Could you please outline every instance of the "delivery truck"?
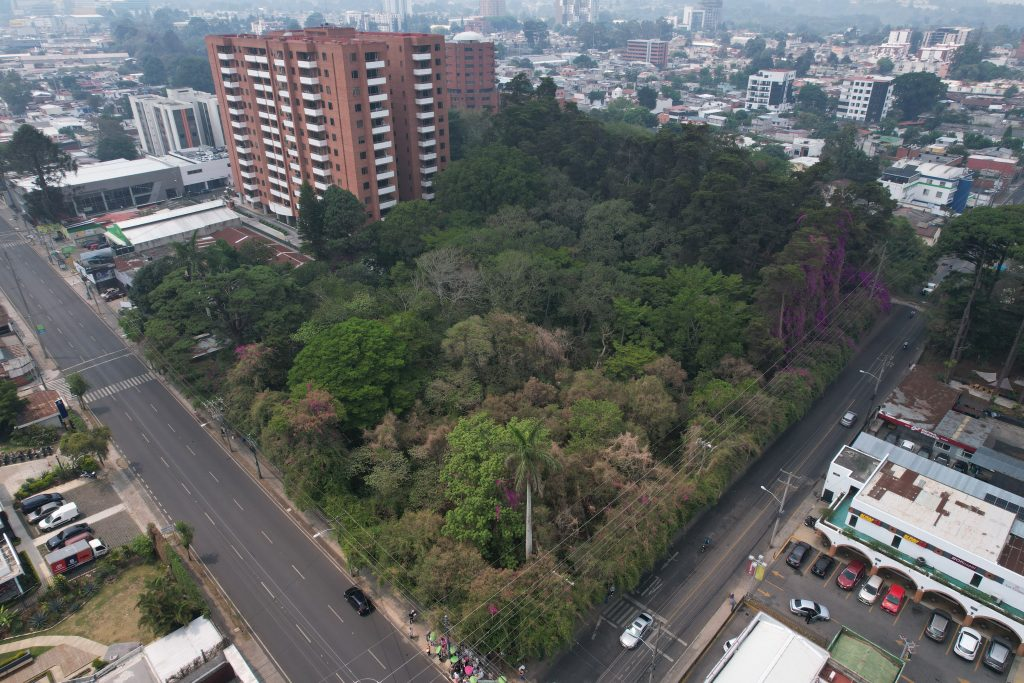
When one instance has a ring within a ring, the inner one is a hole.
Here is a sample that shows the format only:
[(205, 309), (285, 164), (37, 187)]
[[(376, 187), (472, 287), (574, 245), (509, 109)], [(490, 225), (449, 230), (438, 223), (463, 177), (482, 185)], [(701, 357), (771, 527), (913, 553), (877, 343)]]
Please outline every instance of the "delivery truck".
[(44, 559), (54, 574), (62, 574), (76, 567), (89, 562), (96, 558), (106, 554), (108, 550), (101, 540), (90, 537), (67, 545), (46, 555)]

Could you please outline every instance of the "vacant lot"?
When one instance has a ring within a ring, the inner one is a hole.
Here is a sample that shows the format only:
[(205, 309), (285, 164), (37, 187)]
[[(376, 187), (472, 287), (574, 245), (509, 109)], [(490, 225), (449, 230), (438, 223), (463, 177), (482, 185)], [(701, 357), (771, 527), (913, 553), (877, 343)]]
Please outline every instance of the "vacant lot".
[(122, 572), (114, 582), (104, 585), (98, 593), (86, 603), (81, 610), (45, 634), (50, 635), (74, 635), (90, 639), (108, 645), (119, 642), (137, 641), (147, 644), (155, 635), (138, 624), (139, 614), (136, 604), (139, 595), (144, 589), (144, 581), (161, 573), (160, 565), (148, 564), (130, 568)]

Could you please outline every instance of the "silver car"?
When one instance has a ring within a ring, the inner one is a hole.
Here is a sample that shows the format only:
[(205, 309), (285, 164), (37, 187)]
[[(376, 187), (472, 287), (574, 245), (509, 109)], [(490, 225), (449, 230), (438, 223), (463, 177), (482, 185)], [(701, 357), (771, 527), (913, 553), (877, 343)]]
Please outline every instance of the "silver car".
[(963, 626), (960, 630), (954, 643), (953, 650), (956, 655), (968, 661), (974, 661), (976, 658), (981, 647), (982, 637), (979, 632), (969, 627)]
[(634, 649), (643, 639), (652, 625), (654, 620), (652, 616), (646, 613), (640, 613), (623, 633), (620, 637), (620, 644), (627, 649)]
[(847, 411), (843, 416), (840, 421), (841, 426), (846, 427), (852, 427), (857, 419), (857, 414), (852, 411)]
[(830, 614), (825, 606), (810, 600), (802, 599), (792, 599), (790, 602), (790, 610), (792, 613), (805, 618), (811, 621), (830, 621)]

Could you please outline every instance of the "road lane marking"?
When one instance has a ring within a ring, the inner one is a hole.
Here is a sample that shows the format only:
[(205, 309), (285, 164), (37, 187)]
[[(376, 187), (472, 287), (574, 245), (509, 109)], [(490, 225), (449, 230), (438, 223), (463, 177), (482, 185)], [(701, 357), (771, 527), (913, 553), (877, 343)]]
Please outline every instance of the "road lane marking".
[(192, 448), (190, 445), (186, 444), (186, 447), (188, 451), (194, 455), (196, 455), (196, 453)]
[(386, 670), (387, 668), (385, 664), (374, 654), (372, 650), (368, 649), (367, 652)]
[(344, 620), (334, 609), (329, 603), (328, 607), (331, 612), (344, 624)]
[(296, 625), (295, 625), (297, 629), (307, 641), (309, 644), (313, 644), (311, 640), (297, 623)]
[(182, 488), (184, 489), (187, 495), (191, 496), (191, 494), (187, 487), (183, 484), (185, 483), (181, 483)]
[[(165, 467), (169, 468), (169, 463), (165, 460), (163, 456), (160, 456), (161, 461), (162, 461), (165, 466)], [(147, 441), (148, 443), (148, 438)]]
[(242, 505), (235, 499), (233, 497), (233, 500), (236, 505), (240, 510), (244, 511), (244, 509)]
[(151, 408), (152, 408), (154, 412), (158, 412), (157, 408), (150, 402), (149, 404)]
[(266, 531), (261, 530), (261, 534), (267, 539), (267, 541), (273, 544), (273, 542), (270, 538), (265, 532)]
[(219, 480), (212, 472), (208, 472), (213, 480), (217, 483), (219, 484)]
[(171, 423), (167, 423), (168, 428), (174, 433), (176, 433), (176, 430), (169, 424)]
[(130, 414), (126, 413), (125, 412), (126, 417), (130, 420), (128, 421), (134, 422), (134, 420)]
[(233, 544), (229, 544), (231, 548), (236, 554), (239, 558), (239, 559), (244, 561), (244, 558)]
[(216, 524), (213, 519), (212, 519), (208, 513), (204, 512), (204, 514), (210, 522), (212, 525), (216, 526)]
[(145, 440), (147, 444), (151, 443), (150, 439), (148, 437), (144, 432), (140, 432), (140, 436)]
[(305, 579), (304, 575), (300, 572), (294, 564), (291, 565), (294, 571), (304, 580), (306, 580)]
[(90, 334), (89, 336), (93, 341), (98, 343), (98, 341), (94, 336)]
[(261, 584), (269, 595), (270, 595), (271, 599), (276, 599), (274, 595), (266, 585), (265, 583), (261, 581)]

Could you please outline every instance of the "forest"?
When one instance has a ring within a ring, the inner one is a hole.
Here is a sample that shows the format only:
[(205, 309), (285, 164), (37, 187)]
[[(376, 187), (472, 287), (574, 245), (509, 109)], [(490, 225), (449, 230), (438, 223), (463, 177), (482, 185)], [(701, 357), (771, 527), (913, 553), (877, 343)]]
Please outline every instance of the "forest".
[[(131, 296), (137, 308), (122, 323), (153, 361), (204, 406), (213, 406), (279, 470), (296, 504), (326, 514), (352, 566), (374, 572), (437, 626), (445, 614), (456, 637), (510, 662), (544, 657), (569, 644), (578, 618), (614, 587), (632, 588), (681, 528), (713, 501), (772, 440), (801, 416), (839, 372), (867, 330), (890, 306), (890, 288), (919, 287), (929, 256), (879, 185), (842, 179), (851, 149), (833, 143), (821, 164), (797, 174), (779, 156), (738, 148), (730, 137), (705, 127), (666, 126), (657, 132), (597, 120), (536, 93), (491, 118), (465, 117), (452, 127), (459, 158), (436, 180), (436, 201), (400, 203), (383, 221), (364, 226), (352, 219), (350, 195), (340, 189), (303, 197), (300, 227), (317, 261), (296, 269), (268, 264), (258, 246), (235, 252), (222, 243), (200, 251), (193, 240), (139, 271)], [(209, 331), (226, 349), (201, 363), (191, 360), (192, 337)]]

